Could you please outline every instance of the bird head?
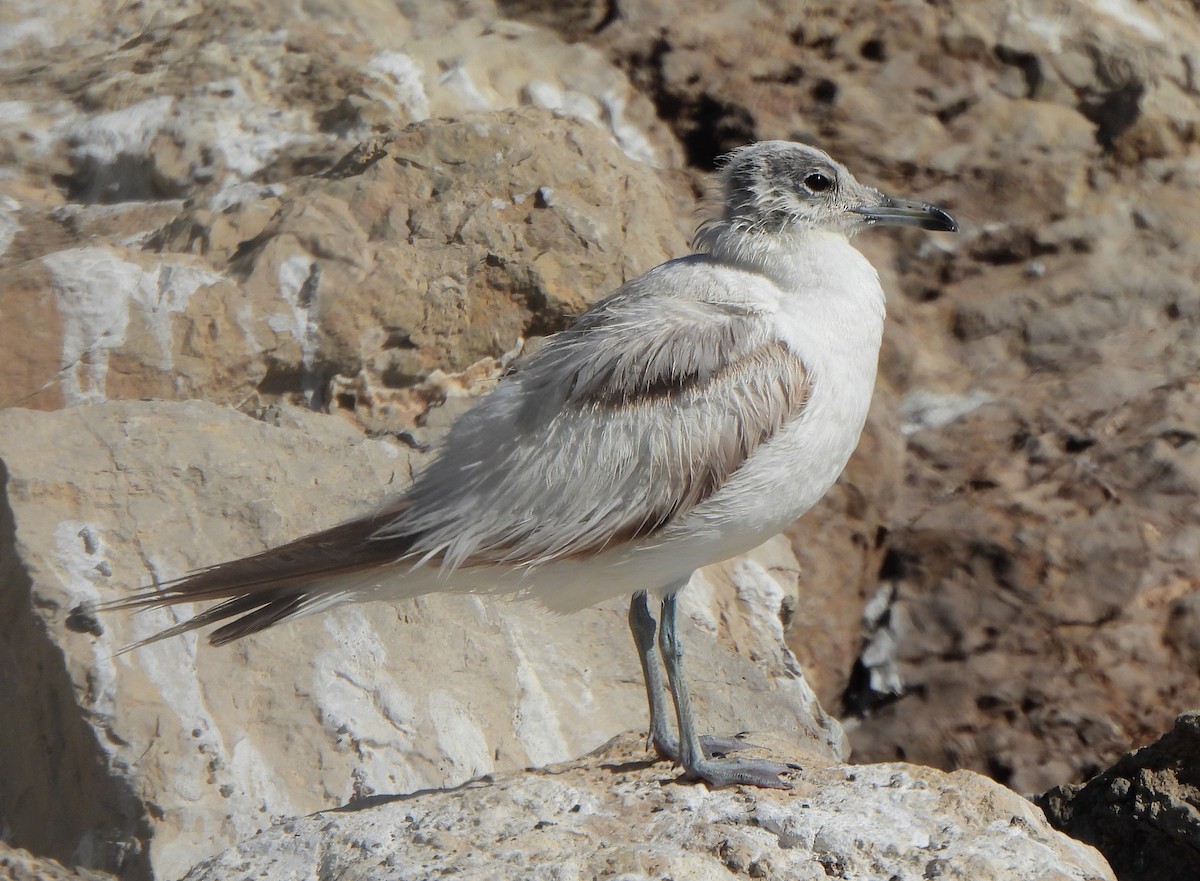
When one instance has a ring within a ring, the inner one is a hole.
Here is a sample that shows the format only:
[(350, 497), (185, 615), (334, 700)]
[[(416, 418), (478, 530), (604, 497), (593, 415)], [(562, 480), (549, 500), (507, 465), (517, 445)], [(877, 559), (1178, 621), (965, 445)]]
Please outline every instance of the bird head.
[(867, 226), (887, 224), (915, 226), (930, 230), (957, 231), (957, 224), (946, 212), (928, 203), (893, 198), (858, 182), (846, 168), (822, 151), (807, 145), (782, 141), (762, 141), (738, 149), (729, 154), (721, 172), (724, 195), (724, 209), (721, 222), (740, 232), (782, 233), (818, 229), (838, 231), (848, 236)]

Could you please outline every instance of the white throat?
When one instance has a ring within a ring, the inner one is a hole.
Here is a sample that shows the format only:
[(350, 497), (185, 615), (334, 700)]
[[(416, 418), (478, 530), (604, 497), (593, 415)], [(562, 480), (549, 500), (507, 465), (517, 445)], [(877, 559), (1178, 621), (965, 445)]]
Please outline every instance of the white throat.
[(722, 224), (705, 231), (704, 244), (715, 259), (768, 278), (778, 290), (775, 315), (778, 332), (809, 369), (814, 383), (812, 418), (836, 435), (820, 458), (835, 463), (830, 479), (835, 478), (858, 439), (872, 396), (885, 317), (885, 297), (875, 269), (840, 230), (804, 229), (781, 233), (747, 233)]
[(844, 314), (847, 319), (870, 318), (881, 323), (885, 313), (885, 297), (875, 269), (859, 251), (850, 244), (848, 236), (842, 231), (823, 229), (799, 229), (781, 232), (749, 231), (721, 222), (705, 227), (697, 233), (695, 246), (723, 263), (766, 276), (778, 286), (792, 302), (793, 307), (805, 311), (815, 309)]

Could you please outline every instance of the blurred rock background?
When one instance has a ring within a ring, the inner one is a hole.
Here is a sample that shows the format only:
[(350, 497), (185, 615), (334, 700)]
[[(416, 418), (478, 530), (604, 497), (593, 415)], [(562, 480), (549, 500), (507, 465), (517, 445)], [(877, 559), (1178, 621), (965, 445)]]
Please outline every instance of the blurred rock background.
[[(1025, 0), (1010, 4), (911, 2), (348, 2), (18, 0), (0, 5), (0, 408), (6, 504), (0, 512), (0, 695), (9, 711), (0, 736), (0, 838), (68, 863), (166, 878), (272, 820), (377, 791), (454, 784), (480, 772), (565, 760), (638, 723), (644, 712), (619, 607), (591, 611), (536, 650), (523, 641), (546, 628), (505, 607), (362, 609), (363, 621), (314, 622), (221, 655), (182, 641), (153, 659), (110, 654), (163, 621), (88, 620), (77, 605), (285, 539), (368, 507), (416, 469), (443, 427), (521, 351), (628, 278), (685, 249), (719, 155), (754, 138), (798, 138), (824, 147), (870, 184), (944, 205), (963, 225), (959, 236), (871, 232), (856, 242), (878, 266), (891, 299), (880, 386), (864, 444), (832, 495), (763, 554), (696, 592), (692, 618), (708, 637), (768, 663), (711, 672), (716, 721), (738, 725), (737, 681), (794, 688), (795, 711), (763, 709), (763, 726), (796, 719), (836, 757), (842, 742), (773, 639), (779, 620), (821, 706), (841, 720), (856, 758), (977, 770), (1025, 794), (1087, 779), (1200, 703), (1200, 505), (1200, 346), (1200, 15), (1185, 0)], [(397, 619), (408, 618), (429, 641), (389, 655)], [(433, 645), (450, 646), (406, 691), (393, 688)], [(510, 677), (493, 706), (472, 662)], [(450, 697), (416, 710), (403, 702), (447, 680)], [(294, 758), (293, 781), (248, 774)], [(564, 715), (560, 698), (583, 684), (597, 690)], [(294, 731), (283, 752), (247, 731)], [(181, 795), (173, 775), (197, 777)]]

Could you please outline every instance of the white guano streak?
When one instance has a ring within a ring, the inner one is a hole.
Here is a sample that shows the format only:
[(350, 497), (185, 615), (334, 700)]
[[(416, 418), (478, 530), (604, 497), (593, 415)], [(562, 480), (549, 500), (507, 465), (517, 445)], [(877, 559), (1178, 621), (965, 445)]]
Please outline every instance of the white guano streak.
[(53, 253), (40, 258), (51, 274), (51, 286), (63, 323), (60, 375), (66, 405), (100, 402), (107, 399), (106, 384), (110, 354), (125, 344), (131, 316), (136, 310), (150, 328), (159, 346), (159, 370), (173, 370), (172, 316), (185, 310), (196, 289), (218, 283), (222, 276), (208, 270), (184, 264), (162, 264), (149, 270), (124, 260), (106, 248), (78, 248)]
[(281, 296), (290, 309), (290, 323), (285, 316), (276, 314), (268, 317), (268, 326), (277, 333), (289, 333), (300, 343), (302, 372), (301, 381), (302, 389), (306, 402), (312, 405), (317, 389), (317, 379), (313, 370), (318, 344), (318, 321), (314, 307), (319, 285), (319, 270), (313, 258), (306, 254), (297, 254), (283, 260), (278, 269), (278, 285)]

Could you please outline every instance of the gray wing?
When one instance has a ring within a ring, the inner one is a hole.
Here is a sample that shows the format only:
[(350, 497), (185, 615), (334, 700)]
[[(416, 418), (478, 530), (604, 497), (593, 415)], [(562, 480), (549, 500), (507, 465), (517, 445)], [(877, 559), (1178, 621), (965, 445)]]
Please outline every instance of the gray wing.
[(146, 640), (141, 645), (224, 620), (209, 640), (217, 646), (336, 602), (341, 578), (404, 560), (448, 567), (497, 563), (520, 567), (600, 552), (613, 543), (651, 536), (714, 494), (756, 450), (803, 410), (810, 384), (804, 366), (774, 332), (771, 315), (698, 257), (665, 264), (593, 307), (571, 329), (555, 336), (450, 429), (441, 453), (408, 492), (380, 511), (243, 559), (220, 564), (101, 606), (106, 609), (154, 607), (213, 598), (223, 602)]
[(442, 452), (406, 495), (406, 509), (374, 535), (378, 541), (401, 540), (408, 558), (452, 568), (485, 564), (533, 566), (557, 559), (598, 553), (613, 543), (651, 536), (714, 494), (759, 446), (802, 411), (810, 387), (804, 364), (775, 333), (772, 315), (699, 259), (667, 263), (594, 306), (573, 327), (553, 337), (449, 430)]

